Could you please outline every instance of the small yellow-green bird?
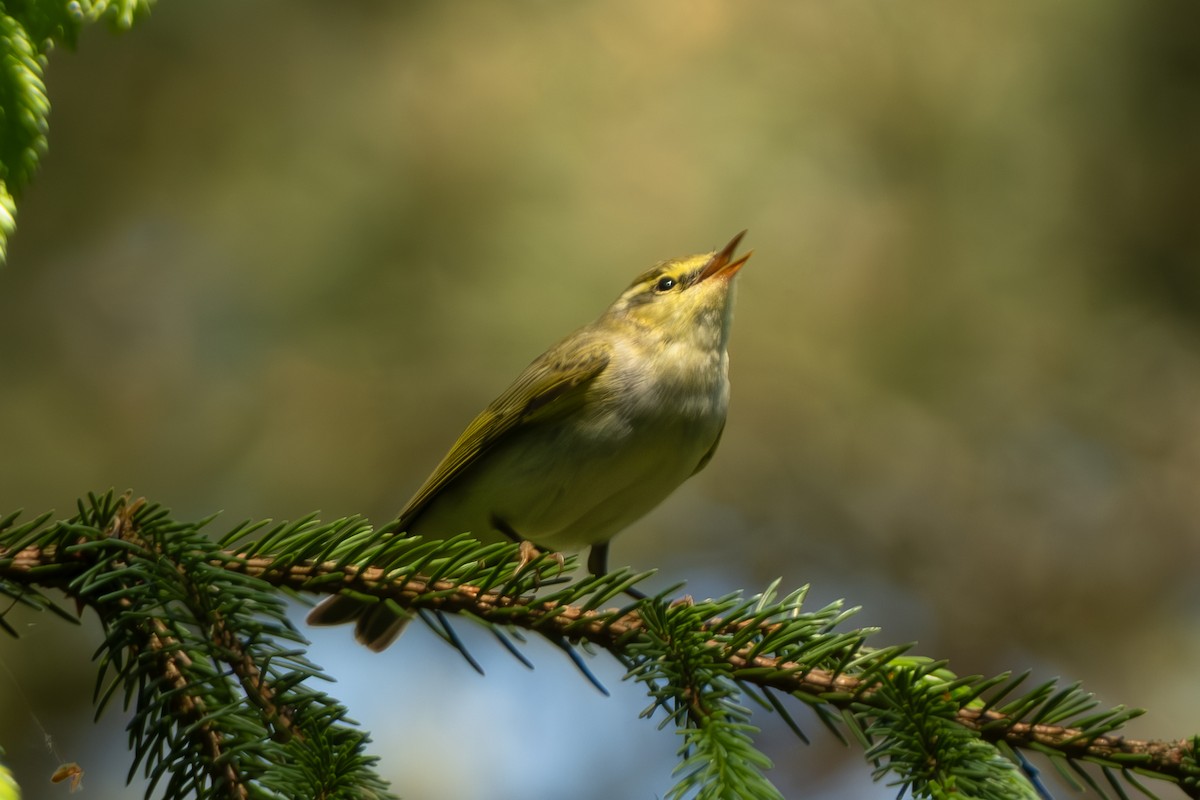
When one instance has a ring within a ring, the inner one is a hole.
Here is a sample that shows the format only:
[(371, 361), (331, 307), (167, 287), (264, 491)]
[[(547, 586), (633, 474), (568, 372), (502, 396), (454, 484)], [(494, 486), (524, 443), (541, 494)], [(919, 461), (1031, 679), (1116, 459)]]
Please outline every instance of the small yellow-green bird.
[[(751, 254), (734, 257), (745, 230), (718, 251), (661, 262), (640, 275), (597, 320), (567, 336), (531, 363), (501, 395), (473, 420), (401, 513), (398, 529), (413, 535), (443, 537), (467, 531), (481, 535), (492, 531), (554, 551), (589, 548), (588, 570), (597, 576), (606, 573), (609, 540), (652, 509), (711, 460), (724, 428), (730, 392), (727, 346), (731, 325), (734, 278)], [(319, 604), (307, 618), (311, 625), (334, 625), (356, 620), (355, 638), (373, 650), (382, 651), (398, 636), (407, 621), (380, 604), (369, 604), (336, 595)]]

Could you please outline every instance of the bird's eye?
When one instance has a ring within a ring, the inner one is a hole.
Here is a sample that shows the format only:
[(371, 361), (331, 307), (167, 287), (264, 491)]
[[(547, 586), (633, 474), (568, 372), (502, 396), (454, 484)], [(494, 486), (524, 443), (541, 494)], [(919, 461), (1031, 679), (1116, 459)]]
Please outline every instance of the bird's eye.
[(676, 284), (676, 279), (669, 277), (663, 277), (655, 285), (655, 291), (662, 293), (671, 290)]

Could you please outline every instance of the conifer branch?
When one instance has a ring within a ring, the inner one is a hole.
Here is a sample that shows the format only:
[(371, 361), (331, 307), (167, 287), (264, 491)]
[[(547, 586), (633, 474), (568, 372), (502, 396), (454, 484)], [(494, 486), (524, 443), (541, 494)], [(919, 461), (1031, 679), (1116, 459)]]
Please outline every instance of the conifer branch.
[(106, 630), (106, 640), (98, 656), (100, 669), (95, 701), (100, 710), (120, 691), (135, 708), (128, 726), (135, 770), (141, 765), (150, 780), (147, 796), (162, 782), (164, 797), (228, 798), (234, 800), (252, 797), (382, 798), (391, 796), (371, 768), (376, 759), (363, 753), (369, 737), (344, 720), (345, 709), (307, 684), (326, 677), (300, 651), (280, 644), (304, 642), (287, 620), (285, 602), (273, 588), (215, 564), (212, 541), (198, 533), (200, 525), (173, 522), (161, 508), (110, 494), (81, 503), (77, 518), (46, 527), (47, 515), (17, 527), (14, 514), (0, 520), (0, 593), (24, 604), (74, 619), (42, 593), (46, 588), (60, 589), (81, 608), (94, 608)]
[[(774, 586), (748, 600), (737, 594), (709, 601), (654, 599), (603, 609), (644, 576), (620, 571), (563, 586), (559, 561), (544, 556), (522, 566), (514, 544), (482, 545), (466, 537), (426, 542), (352, 518), (323, 525), (310, 518), (264, 530), (265, 524), (239, 526), (217, 544), (197, 534), (199, 526), (172, 522), (161, 508), (109, 494), (82, 504), (75, 520), (47, 525), (49, 514), (17, 527), (14, 515), (0, 520), (0, 593), (70, 618), (41, 592), (51, 587), (98, 611), (109, 635), (101, 668), (116, 677), (96, 701), (102, 707), (119, 683), (140, 704), (130, 728), (136, 756), (155, 780), (168, 775), (171, 791), (207, 789), (203, 797), (254, 797), (259, 786), (284, 786), (283, 796), (307, 796), (313, 786), (382, 790), (361, 750), (365, 735), (327, 724), (344, 710), (305, 688), (304, 680), (321, 675), (296, 652), (279, 649), (272, 639), (302, 640), (283, 616), (281, 593), (345, 593), (423, 615), (455, 647), (463, 647), (447, 621), (458, 614), (487, 625), (513, 651), (503, 630), (530, 630), (565, 650), (594, 682), (575, 647), (604, 649), (618, 659), (654, 698), (645, 715), (663, 710), (683, 735), (679, 783), (667, 796), (717, 797), (734, 785), (753, 787), (753, 797), (779, 796), (763, 774), (769, 765), (750, 738), (757, 732), (739, 698), (747, 697), (780, 714), (803, 737), (779, 697), (801, 699), (838, 737), (847, 730), (861, 741), (880, 778), (890, 773), (919, 797), (949, 793), (986, 798), (1032, 797), (1015, 752), (1038, 752), (1071, 769), (1100, 797), (1108, 794), (1079, 764), (1096, 764), (1119, 797), (1126, 785), (1141, 788), (1133, 773), (1176, 783), (1192, 797), (1200, 797), (1196, 740), (1137, 741), (1114, 734), (1137, 710), (1092, 711), (1095, 702), (1077, 687), (1048, 684), (1017, 694), (1024, 677), (958, 678), (938, 662), (905, 655), (903, 647), (872, 649), (863, 644), (870, 630), (841, 630), (851, 612), (836, 604), (814, 611), (802, 610), (803, 589), (776, 601)], [(186, 751), (154, 756), (163, 717), (191, 739)], [(359, 772), (345, 771), (326, 733), (337, 732)], [(252, 750), (266, 746), (287, 748), (288, 759)], [(245, 738), (249, 712), (262, 736)], [(268, 764), (303, 764), (291, 772)], [(274, 623), (257, 621), (264, 608)]]
[[(297, 565), (276, 571), (273, 559), (260, 557), (241, 560), (232, 553), (226, 567), (260, 577), (274, 585), (299, 590), (309, 589), (315, 581), (331, 594), (341, 587), (388, 598), (407, 608), (421, 607), (453, 614), (469, 613), (483, 620), (494, 619), (497, 608), (507, 610), (498, 620), (518, 627), (555, 633), (574, 643), (587, 642), (618, 655), (626, 642), (644, 633), (647, 625), (637, 608), (616, 614), (560, 605), (527, 597), (514, 597), (448, 581), (431, 582), (419, 576), (390, 578), (379, 568), (338, 567), (335, 563)], [(1126, 760), (1150, 771), (1182, 780), (1196, 775), (1184, 771), (1196, 758), (1195, 740), (1141, 740), (1102, 735), (1089, 737), (1085, 728), (1015, 721), (999, 711), (963, 707), (957, 711), (957, 721), (992, 742), (1002, 740), (1014, 748), (1040, 747), (1074, 757), (1103, 761)], [(838, 708), (869, 702), (879, 682), (753, 653), (750, 645), (722, 653), (732, 668), (747, 683), (787, 693), (815, 696)], [(745, 630), (750, 624), (742, 620), (727, 626), (721, 618), (705, 623), (707, 631), (722, 633)], [(760, 632), (768, 635), (779, 630), (779, 623), (760, 624)], [(340, 583), (327, 580), (336, 575), (344, 576)], [(711, 639), (708, 644), (721, 649), (721, 643)]]
[(155, 653), (160, 666), (159, 677), (173, 698), (173, 711), (205, 757), (201, 762), (211, 773), (212, 785), (225, 787), (224, 795), (232, 800), (243, 800), (249, 796), (233, 762), (223, 757), (226, 750), (221, 732), (209, 718), (209, 711), (190, 684), (187, 675), (194, 665), (179, 641), (170, 636), (165, 624), (159, 620), (151, 620), (152, 631), (147, 636), (147, 647)]

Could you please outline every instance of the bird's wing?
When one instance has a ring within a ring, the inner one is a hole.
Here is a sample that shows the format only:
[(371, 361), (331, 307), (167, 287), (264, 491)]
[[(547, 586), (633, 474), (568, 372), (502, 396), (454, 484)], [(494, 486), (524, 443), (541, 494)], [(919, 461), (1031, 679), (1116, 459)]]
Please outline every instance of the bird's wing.
[(415, 518), (438, 493), (477, 461), (508, 433), (521, 424), (546, 421), (568, 413), (580, 405), (591, 382), (604, 371), (609, 362), (611, 348), (600, 341), (571, 337), (538, 358), (498, 397), (470, 423), (434, 471), (401, 512), (399, 530), (406, 530)]
[(693, 476), (705, 468), (714, 456), (720, 442), (725, 425), (723, 420), (721, 426), (711, 446), (698, 463), (691, 476)]

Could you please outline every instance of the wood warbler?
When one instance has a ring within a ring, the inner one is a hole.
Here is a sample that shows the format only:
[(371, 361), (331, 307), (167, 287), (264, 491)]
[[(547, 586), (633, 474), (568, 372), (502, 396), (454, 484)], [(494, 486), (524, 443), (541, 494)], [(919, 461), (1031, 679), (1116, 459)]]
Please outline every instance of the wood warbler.
[[(729, 397), (727, 344), (731, 325), (734, 277), (751, 255), (733, 256), (745, 230), (718, 251), (661, 262), (640, 275), (596, 321), (568, 335), (536, 359), (467, 428), (401, 512), (398, 529), (415, 536), (444, 537), (466, 531), (481, 535), (495, 530), (515, 540), (556, 551), (590, 547), (588, 571), (599, 576), (606, 572), (608, 544), (613, 536), (652, 509), (711, 460), (724, 428)], [(379, 603), (371, 604), (336, 595), (319, 604), (308, 616), (309, 624), (330, 625), (356, 620), (355, 638), (377, 652), (390, 645), (408, 621)]]

